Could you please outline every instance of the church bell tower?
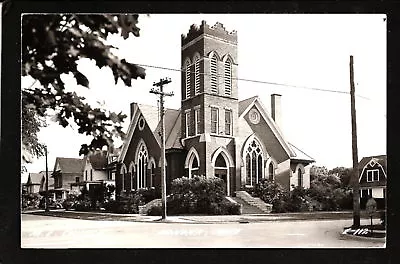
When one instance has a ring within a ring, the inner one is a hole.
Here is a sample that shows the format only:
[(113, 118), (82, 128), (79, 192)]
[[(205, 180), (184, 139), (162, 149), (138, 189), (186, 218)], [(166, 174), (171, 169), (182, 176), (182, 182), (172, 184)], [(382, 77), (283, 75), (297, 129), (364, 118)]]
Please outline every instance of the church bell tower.
[[(213, 155), (218, 148), (223, 148), (226, 160), (219, 162), (222, 168), (236, 165), (232, 163), (235, 155), (234, 139), (238, 132), (237, 123), (238, 118), (237, 53), (237, 31), (228, 32), (221, 23), (217, 22), (214, 26), (210, 26), (203, 20), (200, 26), (192, 25), (187, 34), (181, 36), (181, 67), (182, 71), (181, 104), (181, 133), (185, 148), (188, 152), (185, 165), (189, 177), (193, 175), (215, 175), (216, 164)], [(228, 174), (235, 173), (232, 169)]]

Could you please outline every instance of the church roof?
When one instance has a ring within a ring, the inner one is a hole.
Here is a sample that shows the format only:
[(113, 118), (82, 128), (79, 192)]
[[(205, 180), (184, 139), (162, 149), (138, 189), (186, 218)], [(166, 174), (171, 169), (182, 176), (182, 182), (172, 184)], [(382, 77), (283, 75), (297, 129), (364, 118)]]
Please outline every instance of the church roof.
[[(137, 108), (132, 119), (127, 133), (127, 137), (125, 142), (122, 146), (119, 156), (119, 160), (123, 160), (126, 154), (127, 149), (131, 140), (139, 117), (141, 113), (153, 134), (158, 144), (161, 145), (161, 123), (159, 117), (159, 111), (158, 107), (154, 106), (147, 105), (141, 104), (136, 104)], [(175, 148), (182, 148), (180, 141), (181, 120), (180, 109), (171, 109), (166, 108), (164, 117), (165, 123), (165, 129), (166, 149)]]
[(167, 129), (167, 122), (166, 125), (166, 148), (168, 149), (173, 148), (178, 149), (182, 148), (182, 146), (180, 142), (181, 130), (181, 117), (180, 110), (176, 110), (176, 112), (169, 115), (171, 119), (171, 126), (170, 124), (171, 129)]
[(258, 98), (258, 96), (254, 96), (252, 97), (251, 97), (241, 101), (239, 101), (239, 116), (249, 107), (252, 102)]
[(304, 152), (289, 142), (288, 143), (288, 144), (294, 153), (295, 155), (290, 158), (293, 160), (299, 160), (304, 161), (315, 162), (315, 160)]
[(158, 107), (149, 105), (141, 104), (137, 104), (137, 105), (145, 119), (148, 125), (153, 133), (155, 131), (158, 125), (159, 121), (159, 112)]
[[(180, 110), (166, 108), (164, 117), (165, 123), (165, 129), (166, 149), (171, 148), (183, 148), (179, 142), (180, 130), (181, 126), (180, 117)], [(161, 135), (160, 137), (161, 129), (161, 123), (159, 118), (159, 114), (158, 107), (147, 105), (142, 104), (138, 104), (138, 107), (143, 115), (146, 121), (160, 146), (161, 144)]]

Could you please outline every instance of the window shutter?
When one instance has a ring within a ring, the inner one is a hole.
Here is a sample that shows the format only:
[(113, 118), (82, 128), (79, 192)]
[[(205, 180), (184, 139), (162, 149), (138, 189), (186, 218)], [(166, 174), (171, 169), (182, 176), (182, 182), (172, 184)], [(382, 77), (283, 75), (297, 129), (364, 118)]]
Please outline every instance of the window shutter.
[(226, 59), (224, 70), (225, 68), (224, 75), (225, 93), (226, 96), (231, 96), (232, 86), (232, 65), (229, 59), (227, 61)]
[(214, 55), (211, 60), (211, 93), (218, 93), (218, 86), (217, 73), (218, 75), (217, 66), (217, 59), (215, 55)]

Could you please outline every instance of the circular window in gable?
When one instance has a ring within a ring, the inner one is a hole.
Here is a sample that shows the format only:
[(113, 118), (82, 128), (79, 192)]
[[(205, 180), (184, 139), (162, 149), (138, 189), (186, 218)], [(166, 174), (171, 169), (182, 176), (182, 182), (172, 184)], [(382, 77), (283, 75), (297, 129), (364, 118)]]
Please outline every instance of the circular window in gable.
[(142, 115), (139, 120), (139, 130), (141, 130), (141, 132), (144, 128), (145, 124), (145, 121)]
[(251, 123), (256, 124), (258, 124), (260, 121), (260, 116), (259, 112), (255, 109), (251, 109), (249, 112), (248, 116)]

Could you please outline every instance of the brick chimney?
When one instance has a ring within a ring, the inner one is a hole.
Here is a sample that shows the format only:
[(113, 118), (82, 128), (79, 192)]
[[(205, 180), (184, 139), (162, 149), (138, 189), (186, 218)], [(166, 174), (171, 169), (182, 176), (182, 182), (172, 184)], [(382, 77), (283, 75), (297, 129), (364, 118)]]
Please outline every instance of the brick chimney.
[(279, 129), (282, 129), (281, 118), (281, 95), (279, 94), (271, 94), (271, 114), (272, 118), (275, 122)]

